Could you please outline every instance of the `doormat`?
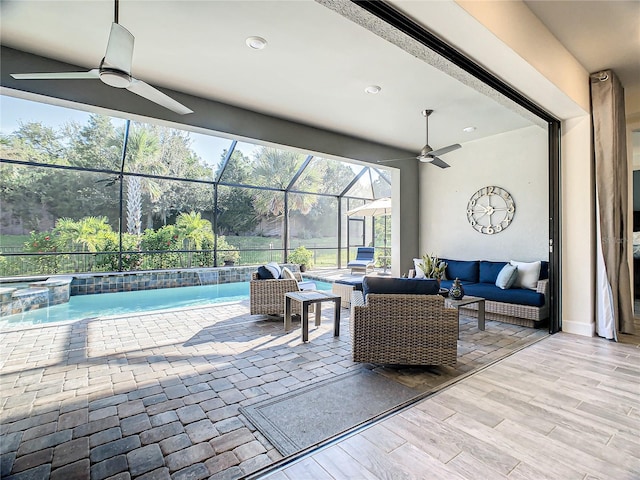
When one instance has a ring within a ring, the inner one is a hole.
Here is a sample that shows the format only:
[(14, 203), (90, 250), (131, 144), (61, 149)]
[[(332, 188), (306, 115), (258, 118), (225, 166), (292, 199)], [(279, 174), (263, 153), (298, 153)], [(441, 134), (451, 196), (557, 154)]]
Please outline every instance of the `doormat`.
[(357, 371), (311, 385), (240, 409), (247, 418), (277, 449), (284, 456), (288, 456), (342, 433), (394, 408), (420, 394), (420, 392), (363, 368)]

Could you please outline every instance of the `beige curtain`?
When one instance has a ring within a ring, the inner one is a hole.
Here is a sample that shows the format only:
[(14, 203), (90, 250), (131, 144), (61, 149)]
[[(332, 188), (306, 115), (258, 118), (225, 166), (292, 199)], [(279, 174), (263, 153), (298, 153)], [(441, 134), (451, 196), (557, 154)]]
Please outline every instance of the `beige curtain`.
[(597, 258), (596, 332), (599, 336), (617, 340), (618, 333), (634, 333), (633, 309), (632, 305), (630, 271), (628, 256), (627, 232), (631, 227), (628, 223), (628, 163), (626, 147), (626, 130), (624, 100), (624, 91), (621, 84), (611, 69), (591, 74), (591, 92), (593, 135), (593, 147), (595, 158), (597, 234), (598, 238)]

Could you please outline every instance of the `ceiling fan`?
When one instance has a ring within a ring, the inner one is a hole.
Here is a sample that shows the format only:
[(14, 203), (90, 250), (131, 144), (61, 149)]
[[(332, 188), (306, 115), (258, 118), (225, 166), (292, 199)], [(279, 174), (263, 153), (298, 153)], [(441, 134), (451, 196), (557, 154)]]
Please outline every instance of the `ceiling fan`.
[(60, 80), (83, 79), (98, 79), (107, 85), (118, 88), (125, 88), (130, 91), (179, 114), (193, 113), (193, 111), (150, 85), (133, 77), (131, 71), (134, 42), (134, 36), (125, 28), (118, 23), (119, 0), (115, 0), (115, 7), (114, 22), (112, 23), (105, 55), (98, 68), (83, 72), (35, 73), (11, 74), (13, 78), (21, 80), (43, 80), (56, 79)]
[[(448, 168), (450, 165), (445, 162), (438, 157), (445, 154), (463, 147), (459, 144), (454, 144), (435, 150), (433, 150), (428, 141), (428, 125), (429, 117), (434, 111), (426, 109), (421, 112), (426, 119), (426, 143), (420, 152), (417, 157), (409, 157), (411, 158), (415, 158), (424, 163), (430, 163), (441, 168)], [(408, 159), (407, 157), (402, 159), (396, 159), (380, 161), (378, 163), (383, 163)]]

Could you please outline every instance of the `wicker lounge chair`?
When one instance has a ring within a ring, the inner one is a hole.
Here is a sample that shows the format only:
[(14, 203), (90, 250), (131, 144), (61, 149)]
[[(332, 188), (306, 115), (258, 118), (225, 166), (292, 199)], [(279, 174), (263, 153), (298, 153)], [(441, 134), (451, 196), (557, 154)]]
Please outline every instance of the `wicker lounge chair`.
[(421, 365), (454, 365), (457, 359), (458, 315), (456, 310), (444, 307), (444, 298), (439, 295), (373, 294), (369, 294), (365, 304), (362, 292), (353, 290), (351, 302), (351, 317), (350, 326), (353, 360), (357, 362), (368, 362), (382, 364)]
[(370, 268), (373, 272), (375, 266), (374, 251), (374, 247), (358, 247), (357, 250), (356, 259), (352, 260), (348, 262), (347, 267), (352, 269), (351, 270), (352, 275), (356, 271), (360, 272), (364, 271), (365, 275)]
[[(285, 294), (289, 292), (296, 292), (301, 290), (299, 282), (303, 283), (300, 272), (293, 272), (295, 279), (259, 279), (257, 272), (254, 272), (250, 281), (250, 315), (256, 315), (260, 314), (269, 315), (284, 315), (284, 306)], [(300, 315), (301, 313), (299, 304), (293, 301), (293, 314)], [(311, 282), (306, 282), (311, 286), (316, 286)], [(314, 312), (313, 305), (310, 308), (310, 312)]]

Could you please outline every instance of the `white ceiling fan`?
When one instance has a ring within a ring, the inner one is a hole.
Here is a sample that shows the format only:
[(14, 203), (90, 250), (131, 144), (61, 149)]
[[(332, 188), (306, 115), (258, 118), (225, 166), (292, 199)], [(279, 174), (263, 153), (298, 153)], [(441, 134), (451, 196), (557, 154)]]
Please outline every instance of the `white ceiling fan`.
[(112, 24), (105, 55), (98, 68), (83, 72), (22, 73), (10, 75), (14, 78), (20, 80), (51, 80), (98, 79), (107, 85), (118, 88), (125, 88), (130, 91), (179, 114), (193, 113), (193, 111), (150, 85), (133, 77), (131, 71), (134, 43), (134, 36), (125, 28), (118, 23), (119, 0), (115, 0), (114, 22)]
[[(422, 115), (426, 118), (426, 143), (416, 158), (421, 162), (426, 163), (430, 163), (441, 168), (447, 168), (451, 166), (439, 158), (439, 155), (443, 155), (452, 151), (462, 148), (461, 144), (454, 144), (435, 150), (429, 145), (428, 136), (428, 125), (429, 117), (434, 111), (427, 109), (422, 111)], [(383, 163), (408, 159), (407, 157), (402, 159), (396, 159), (380, 161), (377, 163)], [(413, 156), (408, 158), (414, 158)]]

